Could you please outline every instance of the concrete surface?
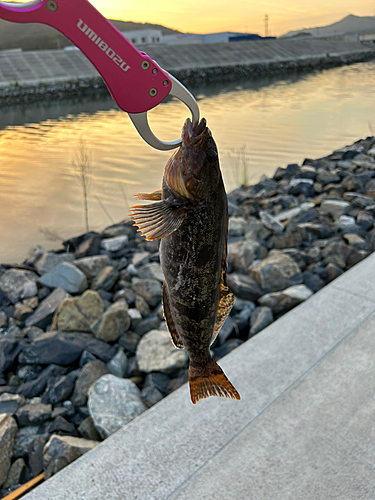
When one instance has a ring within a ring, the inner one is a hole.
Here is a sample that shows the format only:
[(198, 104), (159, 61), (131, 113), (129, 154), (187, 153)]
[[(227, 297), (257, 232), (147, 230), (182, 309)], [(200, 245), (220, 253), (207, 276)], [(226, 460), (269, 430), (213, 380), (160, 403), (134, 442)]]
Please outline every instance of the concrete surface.
[(375, 496), (375, 317), (375, 258), (373, 254), (299, 306), (288, 313), (224, 358), (220, 363), (243, 398), (240, 402), (218, 398), (211, 398), (191, 405), (187, 384), (138, 417), (97, 447), (25, 496), (23, 500), (103, 500), (144, 499), (203, 500), (208, 499), (321, 500), (373, 500)]
[[(354, 36), (336, 36), (336, 37), (296, 40), (281, 39), (277, 40), (248, 41), (224, 43), (189, 45), (170, 45), (148, 46), (142, 49), (163, 68), (171, 72), (189, 69), (202, 69), (264, 63), (295, 61), (312, 58), (327, 58), (338, 55), (343, 56), (352, 55), (360, 53), (373, 52), (373, 48), (364, 47)], [(28, 51), (22, 52), (0, 51), (0, 87), (6, 87), (16, 83), (20, 85), (36, 85), (40, 83), (50, 83), (98, 76), (96, 70), (80, 51), (70, 50), (49, 50), (47, 51)]]

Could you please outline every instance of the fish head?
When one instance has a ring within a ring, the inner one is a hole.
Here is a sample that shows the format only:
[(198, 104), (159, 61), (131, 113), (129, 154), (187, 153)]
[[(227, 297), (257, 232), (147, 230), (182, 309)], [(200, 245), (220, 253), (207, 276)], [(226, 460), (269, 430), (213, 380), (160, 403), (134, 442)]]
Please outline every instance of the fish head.
[(185, 122), (182, 131), (182, 142), (180, 147), (170, 159), (166, 167), (164, 178), (170, 188), (189, 200), (194, 203), (198, 203), (204, 200), (208, 195), (216, 190), (221, 177), (217, 148), (214, 140), (204, 117), (195, 128), (189, 118)]

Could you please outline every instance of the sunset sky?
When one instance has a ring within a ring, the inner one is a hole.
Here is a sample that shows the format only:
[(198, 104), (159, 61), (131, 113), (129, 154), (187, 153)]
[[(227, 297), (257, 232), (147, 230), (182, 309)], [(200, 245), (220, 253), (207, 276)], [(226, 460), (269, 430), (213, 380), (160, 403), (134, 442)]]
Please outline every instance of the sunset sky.
[(312, 2), (297, 0), (193, 0), (184, 1), (176, 0), (90, 0), (107, 18), (130, 21), (158, 23), (185, 32), (193, 32), (206, 33), (220, 31), (254, 32), (264, 34), (264, 15), (269, 14), (269, 28), (272, 35), (280, 35), (292, 30), (326, 25), (338, 21), (350, 13), (361, 16), (375, 16), (375, 0), (316, 0)]

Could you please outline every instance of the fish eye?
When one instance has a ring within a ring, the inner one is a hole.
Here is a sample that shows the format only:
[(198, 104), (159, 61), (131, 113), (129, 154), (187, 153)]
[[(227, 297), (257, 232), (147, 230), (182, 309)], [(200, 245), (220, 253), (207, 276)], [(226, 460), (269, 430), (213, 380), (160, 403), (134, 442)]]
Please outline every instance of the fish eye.
[(213, 162), (217, 160), (218, 155), (216, 151), (212, 149), (208, 149), (206, 153), (206, 156), (209, 162)]

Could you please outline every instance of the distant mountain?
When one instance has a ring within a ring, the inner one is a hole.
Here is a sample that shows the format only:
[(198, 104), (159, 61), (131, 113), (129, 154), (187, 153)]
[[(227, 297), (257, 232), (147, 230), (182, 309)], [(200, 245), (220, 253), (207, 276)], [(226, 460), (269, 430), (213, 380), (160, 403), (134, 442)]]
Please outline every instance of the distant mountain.
[(305, 35), (317, 36), (318, 35), (326, 35), (338, 33), (369, 32), (375, 32), (375, 16), (362, 17), (353, 15), (348, 15), (348, 16), (337, 22), (327, 26), (304, 29), (295, 31), (291, 31), (281, 37), (281, 38), (288, 37), (293, 37)]
[[(62, 48), (66, 46), (71, 46), (72, 44), (69, 40), (53, 28), (45, 25), (32, 23), (28, 24), (11, 23), (0, 19), (0, 50), (15, 48), (21, 48), (24, 50), (41, 50)], [(110, 20), (115, 27), (121, 31), (127, 31), (147, 29), (160, 29), (163, 34), (175, 34), (180, 32), (160, 25), (145, 23), (139, 23)]]

